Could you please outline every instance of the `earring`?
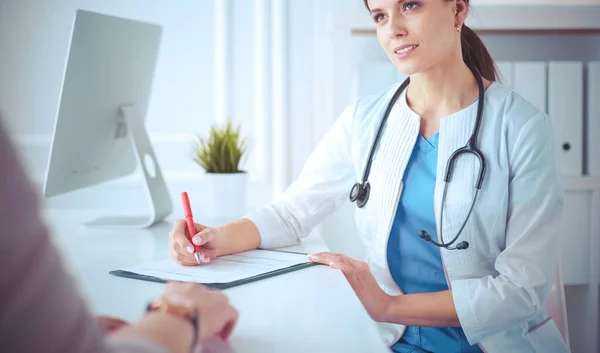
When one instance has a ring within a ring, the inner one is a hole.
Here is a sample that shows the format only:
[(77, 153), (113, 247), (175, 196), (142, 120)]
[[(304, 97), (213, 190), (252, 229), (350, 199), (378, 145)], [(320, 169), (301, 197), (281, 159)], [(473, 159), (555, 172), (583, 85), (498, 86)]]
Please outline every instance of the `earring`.
[(461, 32), (461, 26), (459, 25), (456, 26), (456, 31), (459, 32)]

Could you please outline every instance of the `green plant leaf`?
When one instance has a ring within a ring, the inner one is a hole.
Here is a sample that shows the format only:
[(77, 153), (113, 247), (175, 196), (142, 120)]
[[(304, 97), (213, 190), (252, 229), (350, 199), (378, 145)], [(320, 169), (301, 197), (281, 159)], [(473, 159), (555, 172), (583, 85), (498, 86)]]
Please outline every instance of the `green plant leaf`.
[(207, 138), (197, 135), (195, 140), (192, 145), (193, 151), (193, 161), (208, 173), (234, 173), (243, 172), (240, 169), (240, 162), (246, 153), (247, 147), (247, 141), (241, 137), (240, 126), (234, 127), (230, 120), (224, 126), (212, 125)]

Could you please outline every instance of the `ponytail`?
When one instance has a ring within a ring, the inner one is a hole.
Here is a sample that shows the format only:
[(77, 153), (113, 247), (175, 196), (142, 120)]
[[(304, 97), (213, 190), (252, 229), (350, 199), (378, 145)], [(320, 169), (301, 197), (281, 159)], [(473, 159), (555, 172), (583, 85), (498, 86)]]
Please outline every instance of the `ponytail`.
[(496, 81), (497, 77), (497, 73), (494, 61), (483, 43), (477, 34), (471, 29), (465, 25), (463, 25), (461, 31), (461, 43), (463, 60), (468, 66), (476, 68), (483, 77), (490, 81)]

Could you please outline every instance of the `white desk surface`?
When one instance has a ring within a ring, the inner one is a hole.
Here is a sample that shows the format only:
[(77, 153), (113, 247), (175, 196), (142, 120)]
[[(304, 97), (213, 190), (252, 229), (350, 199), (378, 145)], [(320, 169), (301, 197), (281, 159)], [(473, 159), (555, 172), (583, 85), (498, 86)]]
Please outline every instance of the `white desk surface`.
[[(236, 352), (289, 352), (362, 352), (391, 352), (381, 340), (375, 324), (369, 317), (341, 272), (324, 266), (316, 266), (225, 290), (231, 302), (240, 312), (239, 322), (231, 338), (231, 351)], [(168, 232), (171, 228), (171, 221), (146, 230), (89, 230), (81, 224), (99, 215), (91, 210), (47, 209), (45, 215), (58, 247), (63, 251), (65, 261), (76, 278), (94, 313), (117, 316), (129, 320), (137, 320), (142, 316), (146, 302), (160, 295), (164, 284), (124, 278), (109, 275), (109, 271), (141, 263), (168, 258)], [(292, 249), (308, 253), (328, 250), (321, 239), (313, 238)]]

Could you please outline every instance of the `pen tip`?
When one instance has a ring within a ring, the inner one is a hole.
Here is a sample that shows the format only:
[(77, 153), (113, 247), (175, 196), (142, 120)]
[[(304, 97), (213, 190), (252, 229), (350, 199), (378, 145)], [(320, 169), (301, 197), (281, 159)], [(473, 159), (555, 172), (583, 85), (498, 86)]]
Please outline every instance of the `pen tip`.
[(194, 253), (194, 256), (198, 264), (202, 263), (200, 261), (200, 253)]

